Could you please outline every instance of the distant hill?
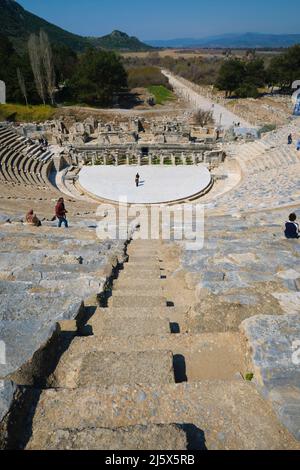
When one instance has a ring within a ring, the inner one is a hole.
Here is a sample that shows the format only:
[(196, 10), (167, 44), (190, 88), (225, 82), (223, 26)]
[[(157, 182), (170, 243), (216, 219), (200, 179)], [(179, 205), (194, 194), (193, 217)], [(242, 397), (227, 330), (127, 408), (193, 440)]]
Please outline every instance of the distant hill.
[(38, 33), (42, 29), (47, 33), (52, 43), (64, 44), (76, 51), (81, 51), (90, 45), (107, 49), (130, 51), (152, 50), (151, 46), (144, 44), (135, 37), (130, 37), (125, 33), (119, 31), (115, 31), (109, 35), (98, 38), (89, 38), (80, 36), (69, 32), (48, 22), (41, 18), (27, 11), (14, 0), (0, 0), (0, 33), (11, 40), (15, 48), (20, 51), (23, 50), (31, 33)]
[(125, 33), (120, 31), (115, 30), (111, 34), (98, 38), (88, 38), (92, 44), (96, 47), (100, 47), (106, 49), (121, 50), (126, 51), (143, 51), (152, 50), (153, 48), (152, 46), (142, 43), (138, 38), (129, 36)]
[(292, 34), (282, 35), (255, 33), (250, 32), (243, 34), (228, 34), (197, 39), (189, 38), (185, 38), (169, 40), (150, 40), (145, 42), (154, 47), (166, 47), (177, 48), (181, 47), (186, 48), (198, 47), (219, 48), (282, 48), (291, 46), (300, 43), (300, 34)]
[(30, 34), (33, 33), (38, 33), (42, 29), (47, 32), (51, 42), (64, 44), (77, 51), (83, 50), (88, 44), (88, 40), (85, 38), (68, 32), (50, 23), (27, 11), (23, 7), (13, 0), (0, 0), (0, 33), (9, 38), (17, 50), (22, 50), (27, 41)]

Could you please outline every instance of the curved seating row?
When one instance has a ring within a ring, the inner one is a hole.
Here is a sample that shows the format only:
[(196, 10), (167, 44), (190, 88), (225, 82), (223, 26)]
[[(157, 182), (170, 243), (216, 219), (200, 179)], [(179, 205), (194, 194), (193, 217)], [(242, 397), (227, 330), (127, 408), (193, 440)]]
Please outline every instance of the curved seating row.
[(245, 144), (231, 144), (227, 150), (238, 163), (242, 170), (242, 179), (239, 185), (230, 192), (225, 194), (221, 197), (208, 203), (207, 208), (220, 211), (225, 214), (235, 212), (251, 211), (281, 207), (300, 203), (300, 183), (299, 179), (300, 169), (300, 152), (296, 150), (296, 145), (287, 145), (287, 136), (291, 133), (296, 137), (299, 133), (299, 128), (289, 125), (275, 132), (265, 136), (261, 140)]
[(52, 162), (53, 155), (50, 150), (46, 150), (40, 145), (22, 136), (20, 136), (11, 128), (4, 126), (0, 126), (0, 179), (1, 183), (12, 185), (35, 186), (39, 189), (49, 189), (48, 175)]

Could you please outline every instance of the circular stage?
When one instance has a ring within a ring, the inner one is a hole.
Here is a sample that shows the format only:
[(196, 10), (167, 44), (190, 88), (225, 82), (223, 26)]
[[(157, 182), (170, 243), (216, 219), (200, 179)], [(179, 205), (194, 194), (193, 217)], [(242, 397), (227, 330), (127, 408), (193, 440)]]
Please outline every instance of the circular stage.
[[(210, 187), (212, 180), (209, 170), (204, 166), (198, 166), (92, 166), (86, 166), (79, 172), (79, 183), (83, 190), (99, 199), (116, 202), (126, 197), (128, 203), (133, 204), (152, 204), (167, 203), (186, 200), (190, 198), (206, 192)], [(140, 176), (140, 184), (137, 188), (135, 182), (135, 177), (138, 172)]]

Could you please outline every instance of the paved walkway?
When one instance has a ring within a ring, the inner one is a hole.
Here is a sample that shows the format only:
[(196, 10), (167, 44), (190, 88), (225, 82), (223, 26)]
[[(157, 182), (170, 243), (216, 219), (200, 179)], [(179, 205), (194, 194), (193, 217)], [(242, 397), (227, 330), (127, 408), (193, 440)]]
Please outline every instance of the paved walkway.
[(231, 127), (235, 123), (240, 123), (240, 126), (246, 128), (253, 128), (253, 125), (242, 119), (237, 115), (231, 112), (223, 106), (218, 104), (207, 98), (205, 98), (196, 91), (197, 86), (191, 82), (180, 77), (175, 76), (168, 71), (162, 69), (162, 73), (168, 78), (170, 83), (173, 87), (176, 94), (182, 97), (193, 105), (197, 110), (201, 109), (205, 111), (213, 111), (213, 115), (216, 125), (227, 128)]

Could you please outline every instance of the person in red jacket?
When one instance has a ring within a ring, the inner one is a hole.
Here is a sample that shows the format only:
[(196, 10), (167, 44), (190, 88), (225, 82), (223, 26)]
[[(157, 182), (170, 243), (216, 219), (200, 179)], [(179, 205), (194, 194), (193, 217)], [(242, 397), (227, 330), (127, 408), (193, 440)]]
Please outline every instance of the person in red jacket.
[(55, 207), (55, 214), (59, 222), (58, 221), (58, 225), (59, 229), (62, 225), (63, 223), (65, 226), (65, 228), (68, 228), (68, 222), (66, 218), (67, 210), (65, 209), (64, 200), (63, 198), (60, 198), (57, 203)]

